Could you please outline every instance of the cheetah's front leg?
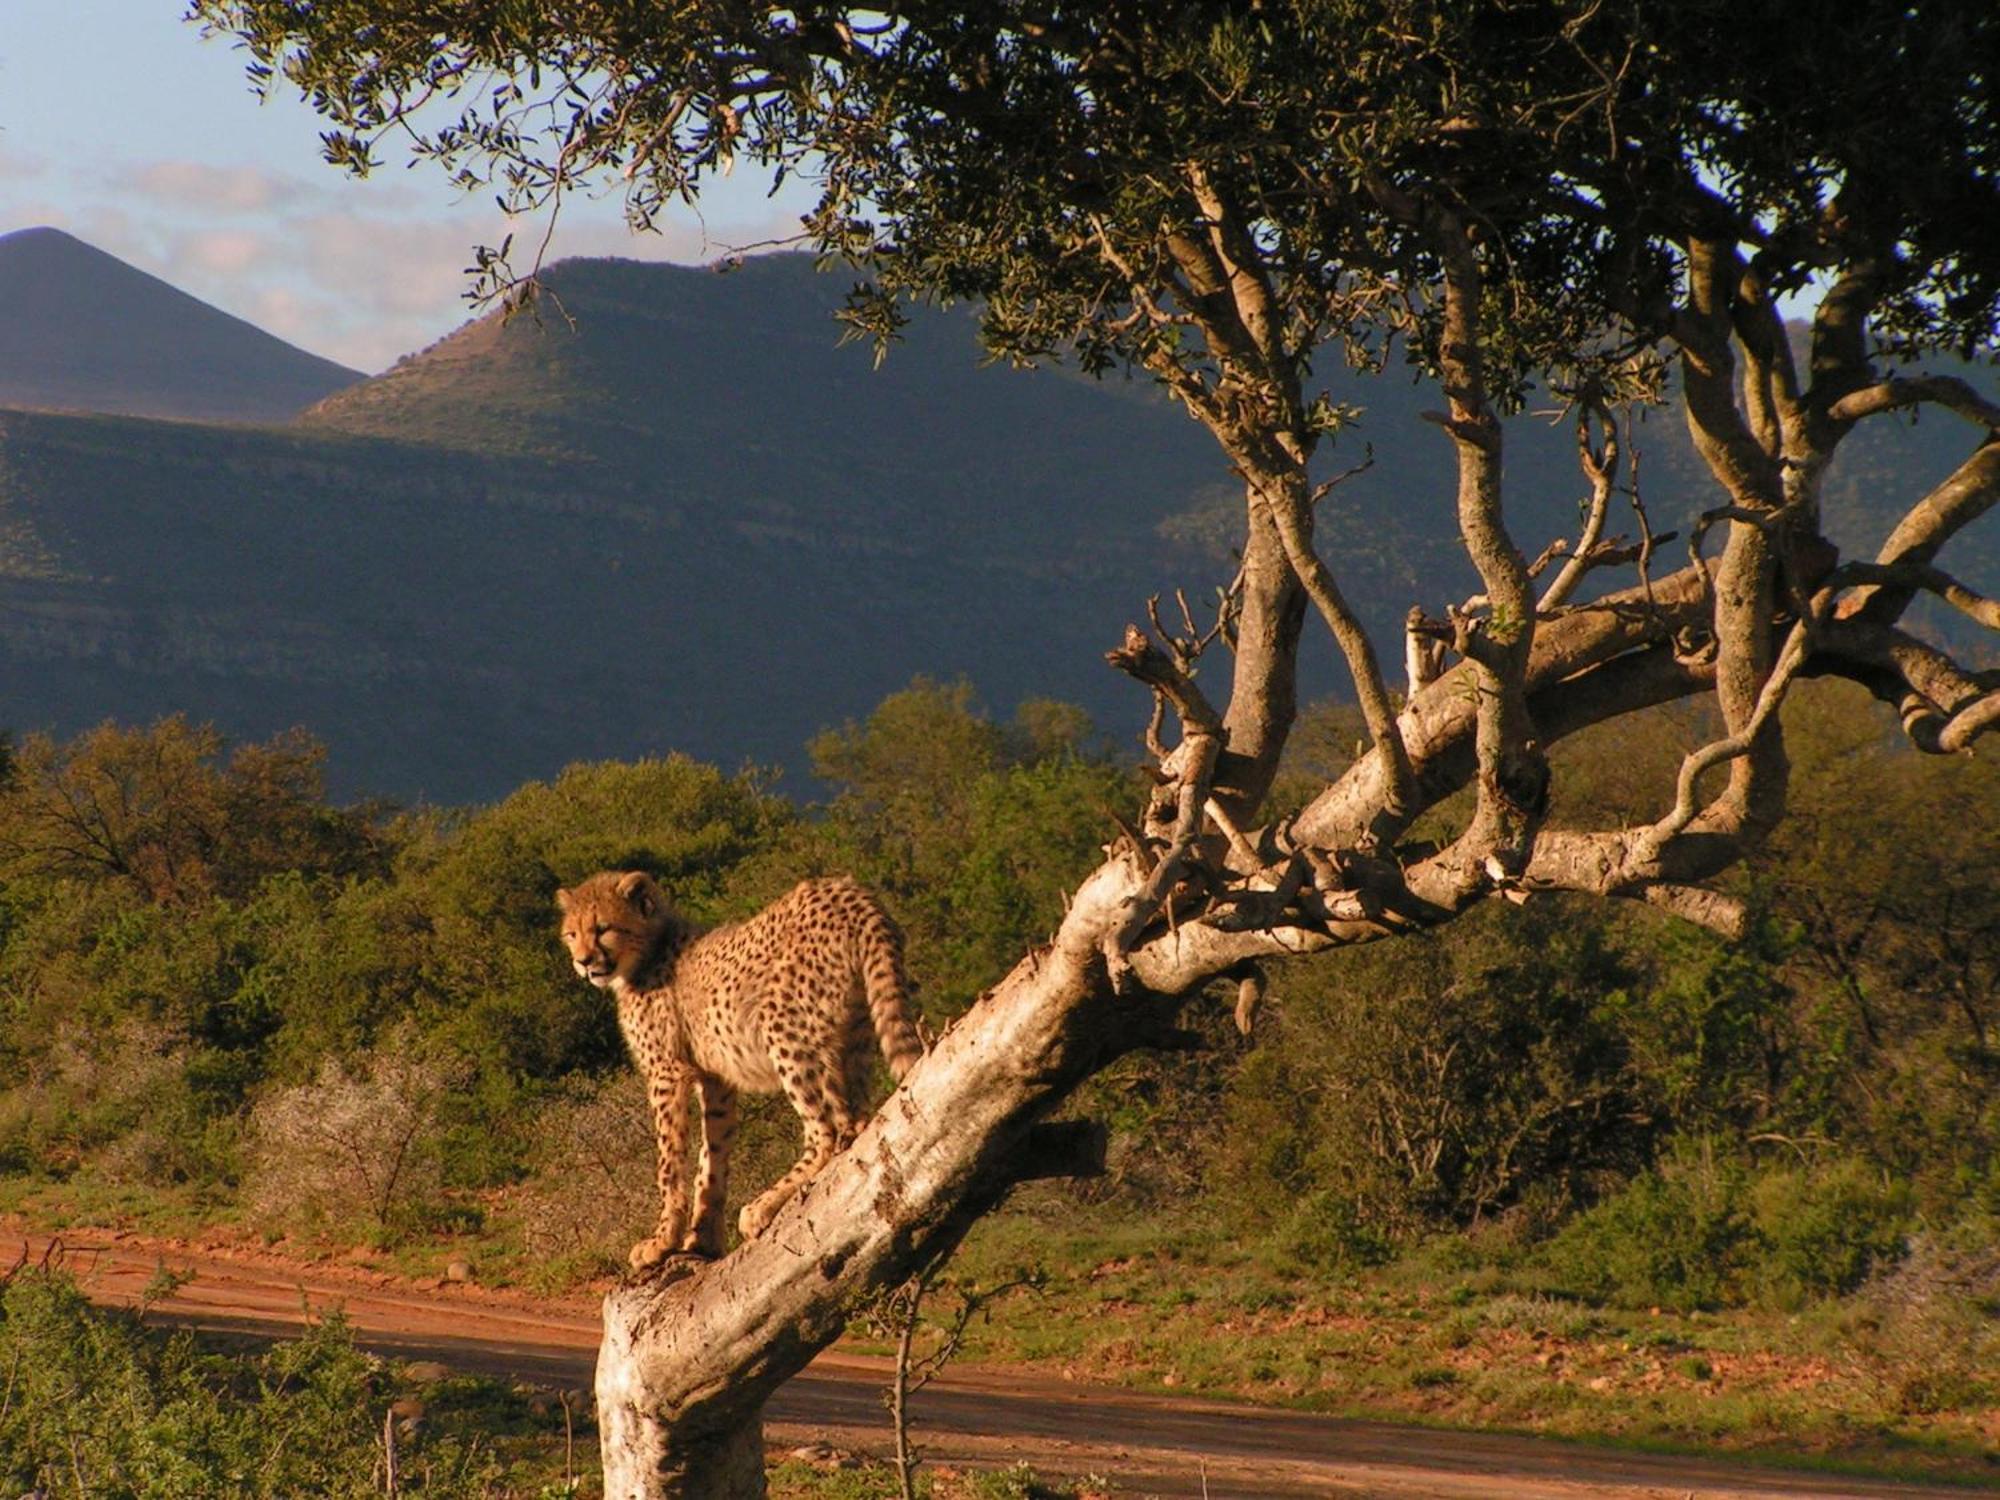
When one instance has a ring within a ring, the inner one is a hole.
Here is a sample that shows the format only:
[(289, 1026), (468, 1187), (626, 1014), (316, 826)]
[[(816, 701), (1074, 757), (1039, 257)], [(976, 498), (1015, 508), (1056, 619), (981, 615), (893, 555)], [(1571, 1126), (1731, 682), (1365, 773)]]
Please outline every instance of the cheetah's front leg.
[(688, 1230), (688, 1201), (686, 1179), (687, 1110), (691, 1080), (689, 1070), (679, 1062), (661, 1061), (648, 1078), (648, 1093), (655, 1125), (661, 1207), (655, 1234), (633, 1246), (628, 1258), (633, 1270), (643, 1270), (684, 1248)]

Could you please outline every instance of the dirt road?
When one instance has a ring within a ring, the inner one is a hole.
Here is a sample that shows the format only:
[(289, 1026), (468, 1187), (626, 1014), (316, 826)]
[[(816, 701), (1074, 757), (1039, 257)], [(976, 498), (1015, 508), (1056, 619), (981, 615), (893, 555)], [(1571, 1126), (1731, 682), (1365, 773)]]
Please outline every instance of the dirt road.
[[(1612, 1452), (1541, 1440), (1411, 1428), (1216, 1402), (1158, 1397), (989, 1368), (955, 1368), (920, 1393), (913, 1404), (913, 1428), (931, 1460), (996, 1465), (1025, 1460), (1048, 1472), (1104, 1474), (1121, 1494), (1184, 1497), (1379, 1497), (1383, 1500), (1797, 1500), (1962, 1500), (1967, 1490), (1764, 1471), (1703, 1460)], [(409, 1283), (353, 1266), (296, 1264), (230, 1247), (200, 1247), (90, 1231), (51, 1236), (0, 1225), (0, 1259), (56, 1257), (95, 1300), (133, 1305), (162, 1268), (191, 1277), (147, 1315), (217, 1333), (266, 1337), (294, 1330), (308, 1318), (341, 1308), (363, 1345), (379, 1352), (563, 1387), (590, 1387), (599, 1331), (593, 1301), (539, 1301), (467, 1285)], [(887, 1363), (830, 1352), (783, 1388), (767, 1410), (767, 1437), (778, 1450), (816, 1443), (877, 1455), (887, 1452), (889, 1435), (881, 1400)]]

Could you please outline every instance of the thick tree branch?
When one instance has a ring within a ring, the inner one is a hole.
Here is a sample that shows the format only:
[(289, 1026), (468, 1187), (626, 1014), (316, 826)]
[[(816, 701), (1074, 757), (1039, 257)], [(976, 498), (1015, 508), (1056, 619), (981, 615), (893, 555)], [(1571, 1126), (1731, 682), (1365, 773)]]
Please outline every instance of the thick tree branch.
[(839, 1334), (854, 1309), (874, 1286), (898, 1284), (947, 1255), (971, 1224), (1011, 1182), (1013, 1154), (1039, 1116), (1117, 1045), (1118, 1009), (1104, 980), (1100, 954), (1143, 876), (1132, 859), (1112, 859), (1083, 883), (1051, 945), (1032, 953), (936, 1041), (853, 1144), (782, 1210), (765, 1232), (692, 1275), (686, 1261), (668, 1261), (659, 1274), (626, 1282), (607, 1296), (597, 1387), (607, 1496), (728, 1495), (740, 1478), (717, 1455), (744, 1453), (738, 1464), (761, 1464), (757, 1414), (770, 1394)]
[[(1589, 703), (1597, 689), (1593, 677), (1629, 655), (1650, 656), (1644, 648), (1655, 647), (1666, 668), (1646, 667), (1662, 696), (1644, 699), (1655, 702), (1681, 696), (1707, 682), (1706, 671), (1677, 663), (1667, 647), (1677, 638), (1699, 630), (1707, 616), (1700, 576), (1690, 567), (1646, 587), (1626, 590), (1555, 616), (1538, 628), (1525, 679), (1532, 714), (1546, 742), (1582, 726), (1574, 706)], [(1462, 665), (1443, 675), (1410, 701), (1400, 720), (1420, 798), (1428, 806), (1462, 785), (1471, 774), (1475, 714), (1467, 681), (1470, 670)], [(1294, 829), (1299, 842), (1325, 848), (1354, 846), (1377, 810), (1383, 791), (1382, 767), (1372, 750), (1301, 812)], [(1630, 702), (1614, 693), (1608, 702)]]
[(1924, 403), (1939, 405), (1990, 431), (2000, 431), (2000, 406), (1985, 399), (1966, 382), (1956, 377), (1928, 375), (1892, 378), (1844, 396), (1829, 407), (1829, 415), (1837, 421), (1852, 423), (1872, 416)]
[(1737, 406), (1733, 387), (1734, 359), (1731, 349), (1733, 291), (1741, 276), (1740, 260), (1729, 245), (1697, 238), (1689, 243), (1689, 302), (1675, 322), (1689, 432), (1700, 456), (1736, 504), (1753, 509), (1776, 510), (1782, 489), (1776, 455), (1766, 451), (1746, 425)]
[(1994, 697), (2000, 693), (2000, 672), (1971, 673), (1942, 651), (1899, 630), (1864, 618), (1849, 617), (1833, 619), (1822, 627), (1809, 671), (1816, 675), (1837, 675), (1859, 682), (1879, 699), (1895, 708), (1912, 745), (1928, 754), (1955, 754), (1967, 749), (1978, 736), (1995, 727)]
[[(1884, 542), (1875, 559), (1883, 565), (1928, 564), (1955, 534), (1987, 512), (2000, 497), (2000, 437), (1989, 438), (1950, 476), (1907, 513)], [(1889, 623), (1900, 617), (1914, 595), (1913, 589), (1892, 587), (1866, 591), (1843, 602), (1842, 615), (1858, 615), (1879, 623)]]
[(2000, 630), (2000, 602), (1980, 595), (1941, 570), (1920, 562), (1906, 561), (1892, 564), (1855, 563), (1843, 565), (1840, 571), (1843, 576), (1856, 582), (1880, 585), (1904, 591), (1923, 590), (1934, 594), (1971, 619), (1989, 629)]
[(1471, 659), (1476, 689), (1477, 805), (1455, 878), (1468, 889), (1522, 865), (1547, 805), (1548, 769), (1527, 704), (1526, 675), (1536, 631), (1535, 605), (1524, 559), (1507, 532), (1502, 511), (1502, 432), (1488, 399), (1480, 329), (1484, 277), (1470, 231), (1455, 213), (1439, 205), (1430, 214), (1431, 236), (1443, 264), (1444, 304), (1439, 359), (1458, 465), (1457, 514), (1460, 533), (1491, 606), (1483, 622), (1458, 621), (1458, 646)]

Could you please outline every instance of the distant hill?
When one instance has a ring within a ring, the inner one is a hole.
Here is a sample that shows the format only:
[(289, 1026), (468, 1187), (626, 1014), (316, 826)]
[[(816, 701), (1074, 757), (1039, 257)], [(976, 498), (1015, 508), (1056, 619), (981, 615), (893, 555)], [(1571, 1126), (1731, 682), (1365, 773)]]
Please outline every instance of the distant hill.
[(67, 410), (221, 422), (281, 422), (362, 375), (299, 349), (53, 228), (32, 228), (0, 236), (0, 406), (46, 410)]
[(836, 349), (839, 283), (793, 257), (726, 275), (621, 263), (575, 262), (548, 273), (572, 319), (485, 319), (286, 428), (258, 430), (0, 411), (0, 725), (61, 729), (181, 708), (243, 737), (303, 722), (329, 742), (337, 788), (452, 801), (490, 797), (572, 760), (679, 748), (716, 761), (800, 764), (803, 741), (923, 674), (970, 677), (997, 712), (1040, 693), (1083, 701), (1111, 726), (1138, 721), (1144, 702), (1100, 657), (1153, 590), (1203, 586), (1214, 569), (1197, 553), (1159, 536), (1157, 522), (1227, 476), (1201, 431), (1140, 391), (983, 368), (964, 318), (927, 319), (879, 373), (863, 348)]
[[(572, 760), (678, 749), (718, 762), (800, 766), (807, 737), (869, 708), (916, 675), (969, 678), (996, 713), (1037, 694), (1076, 700), (1120, 737), (1143, 722), (1144, 697), (1101, 658), (1150, 595), (1184, 587), (1199, 606), (1232, 574), (1241, 497), (1207, 434), (1143, 384), (982, 366), (968, 315), (924, 310), (879, 370), (865, 348), (841, 347), (832, 314), (848, 282), (781, 255), (723, 273), (609, 260), (558, 264), (541, 318), (483, 318), (383, 375), (333, 393), (289, 426), (260, 429), (0, 411), (0, 728), (60, 730), (180, 709), (243, 738), (302, 723), (329, 742), (335, 791), (450, 802), (490, 798)], [(1368, 411), (1327, 472), (1374, 448), (1377, 462), (1322, 505), (1320, 544), (1385, 645), (1413, 601), (1435, 610), (1474, 587), (1453, 527), (1451, 447), (1421, 415), (1429, 393), (1393, 376), (1341, 391)], [(1874, 545), (1888, 505), (1941, 476), (1968, 450), (1962, 425), (1931, 417), (1920, 426), (1873, 424), (1829, 482), (1840, 537), (1851, 550)], [(1573, 526), (1580, 488), (1569, 427), (1528, 414), (1508, 426), (1508, 517), (1525, 548)], [(1656, 526), (1681, 526), (1704, 493), (1679, 419), (1663, 412), (1642, 426), (1645, 492)], [(1967, 538), (1952, 567), (1991, 592), (2000, 548)], [(1333, 691), (1341, 680), (1323, 630), (1307, 641), (1307, 691)]]
[(1211, 441), (1139, 383), (1079, 384), (982, 364), (969, 315), (923, 314), (878, 370), (868, 349), (842, 344), (834, 312), (851, 279), (817, 274), (808, 256), (762, 256), (726, 271), (617, 260), (570, 260), (548, 269), (538, 316), (484, 317), (378, 377), (333, 395), (300, 418), (302, 431), (393, 439), (434, 449), (562, 464), (571, 489), (617, 493), (655, 522), (845, 553), (950, 554), (964, 567), (1072, 568), (1081, 548), (1131, 559), (1155, 554), (1157, 521), (1225, 472)]

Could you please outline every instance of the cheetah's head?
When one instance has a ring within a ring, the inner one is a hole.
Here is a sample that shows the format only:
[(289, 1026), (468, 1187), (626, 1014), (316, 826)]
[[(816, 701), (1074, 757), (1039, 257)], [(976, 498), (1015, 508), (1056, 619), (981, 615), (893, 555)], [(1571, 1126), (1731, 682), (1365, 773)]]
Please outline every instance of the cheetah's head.
[(561, 938), (577, 974), (599, 988), (608, 988), (618, 981), (630, 982), (656, 951), (674, 919), (660, 889), (650, 876), (640, 871), (608, 871), (591, 876), (572, 889), (558, 890), (556, 900), (561, 916)]

